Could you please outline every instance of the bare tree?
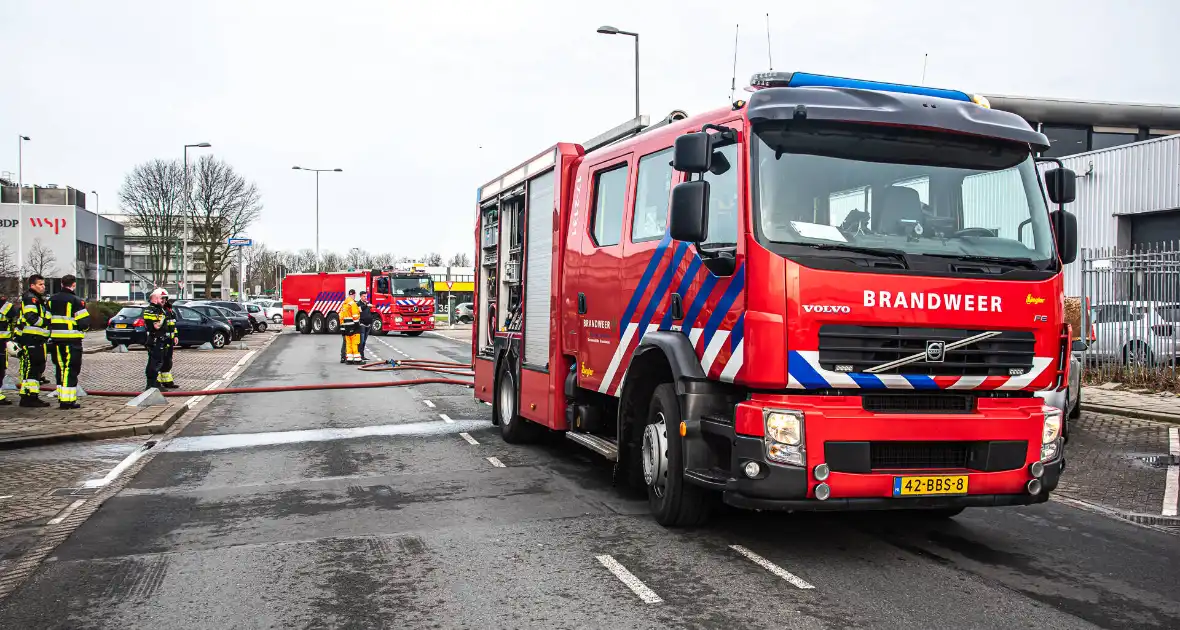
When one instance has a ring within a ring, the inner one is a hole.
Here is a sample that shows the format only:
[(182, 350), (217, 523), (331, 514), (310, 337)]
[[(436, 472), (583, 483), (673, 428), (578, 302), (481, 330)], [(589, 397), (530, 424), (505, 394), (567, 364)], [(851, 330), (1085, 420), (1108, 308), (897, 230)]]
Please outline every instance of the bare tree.
[[(345, 267), (344, 258), (333, 252), (321, 252), (321, 259), (320, 270), (325, 271), (339, 271)], [(314, 264), (311, 270), (314, 271)]]
[(434, 266), (432, 267), (442, 266), (443, 262), (442, 256), (436, 252), (431, 252), (424, 257), (423, 262), (428, 266)]
[(351, 268), (358, 269), (371, 268), (372, 264), (372, 256), (367, 252), (360, 248), (351, 248), (345, 259), (346, 264)]
[[(224, 272), (237, 257), (235, 249), (228, 244), (229, 238), (240, 235), (259, 217), (262, 207), (257, 185), (248, 181), (225, 161), (207, 155), (201, 157), (193, 169), (194, 185), (191, 220), (197, 252), (196, 256), (204, 265), (206, 287), (212, 287), (216, 277)], [(222, 288), (223, 297), (227, 291)]]
[(316, 255), (313, 250), (305, 248), (292, 255), (291, 265), (292, 271), (305, 273), (315, 271), (316, 267)]
[(372, 257), (372, 263), (374, 268), (382, 268), (395, 265), (396, 257), (391, 253), (380, 253), (382, 254), (377, 254)]
[(52, 277), (57, 275), (56, 256), (51, 248), (44, 245), (40, 238), (36, 238), (29, 249), (26, 261), (26, 266), (30, 275), (37, 274), (46, 277)]
[(174, 257), (179, 251), (179, 242), (184, 214), (185, 186), (185, 173), (181, 161), (156, 159), (140, 164), (126, 175), (119, 192), (120, 205), (126, 214), (130, 215), (129, 229), (143, 235), (148, 251), (149, 270), (156, 285), (165, 285)]
[(15, 297), (19, 291), (21, 270), (11, 248), (5, 244), (0, 244), (0, 296), (7, 297)]
[(455, 254), (448, 262), (448, 266), (459, 267), (466, 267), (470, 266), (470, 256), (465, 252), (461, 252)]

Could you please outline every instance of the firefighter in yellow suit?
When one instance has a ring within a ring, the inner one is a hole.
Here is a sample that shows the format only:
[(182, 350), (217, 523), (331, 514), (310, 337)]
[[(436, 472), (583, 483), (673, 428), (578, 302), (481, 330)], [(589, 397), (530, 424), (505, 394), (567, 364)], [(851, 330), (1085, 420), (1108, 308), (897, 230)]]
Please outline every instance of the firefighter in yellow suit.
[(359, 325), (360, 310), (355, 301), (356, 291), (351, 289), (339, 312), (341, 333), (344, 334), (346, 363), (362, 363), (359, 351), (360, 335)]

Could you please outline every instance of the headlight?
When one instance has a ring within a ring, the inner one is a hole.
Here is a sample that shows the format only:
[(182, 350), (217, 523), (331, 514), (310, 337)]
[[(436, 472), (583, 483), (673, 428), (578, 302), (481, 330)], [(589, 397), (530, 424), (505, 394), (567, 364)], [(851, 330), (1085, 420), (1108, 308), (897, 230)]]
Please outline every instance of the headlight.
[(1048, 444), (1056, 441), (1061, 434), (1062, 416), (1061, 410), (1055, 407), (1043, 406), (1042, 408), (1044, 415), (1042, 442), (1044, 444)]
[(400, 316), (396, 316), (395, 318), (395, 322), (400, 324), (401, 323), (403, 322), (403, 318)]
[(987, 98), (982, 95), (978, 94), (971, 95), (972, 102), (982, 107), (986, 108), (990, 108), (990, 102)]
[(766, 436), (778, 443), (789, 445), (799, 445), (802, 440), (802, 413), (794, 411), (769, 411), (765, 417)]

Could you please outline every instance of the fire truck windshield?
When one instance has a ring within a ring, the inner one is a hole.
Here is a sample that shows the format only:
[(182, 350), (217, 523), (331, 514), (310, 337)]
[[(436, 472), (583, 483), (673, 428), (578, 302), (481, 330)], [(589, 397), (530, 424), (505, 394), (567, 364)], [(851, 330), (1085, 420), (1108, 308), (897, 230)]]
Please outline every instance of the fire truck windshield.
[(393, 290), (393, 295), (397, 296), (418, 297), (428, 297), (433, 295), (432, 284), (431, 278), (427, 276), (416, 276), (412, 277), (391, 277)]
[(1017, 267), (1048, 270), (1057, 266), (1048, 212), (1028, 146), (928, 131), (829, 124), (794, 123), (757, 129), (752, 155), (754, 162), (755, 222), (760, 240), (815, 250), (846, 250), (839, 255), (866, 255), (868, 250), (883, 250), (882, 256), (923, 256), (970, 260), (984, 259)]

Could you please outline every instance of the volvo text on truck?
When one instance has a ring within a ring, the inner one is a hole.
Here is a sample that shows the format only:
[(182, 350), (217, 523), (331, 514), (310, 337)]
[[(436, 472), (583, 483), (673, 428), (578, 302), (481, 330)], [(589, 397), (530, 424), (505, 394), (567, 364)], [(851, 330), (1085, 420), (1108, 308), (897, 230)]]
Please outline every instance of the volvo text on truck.
[(1022, 505), (1046, 501), (1064, 468), (1062, 412), (1037, 396), (1065, 390), (1072, 336), (1063, 318), (1062, 268), (1077, 256), (1076, 219), (1063, 208), (1074, 196), (1074, 174), (1058, 165), (1038, 177), (1037, 156), (1050, 143), (1023, 120), (964, 92), (795, 73), (756, 74), (748, 101), (691, 118), (678, 111), (652, 126), (642, 117), (584, 144), (558, 143), (478, 189), (476, 314), (472, 340), (476, 398), (492, 404), (493, 418), (507, 442), (527, 442), (548, 427), (616, 462), (615, 481), (646, 488), (651, 511), (660, 523), (671, 526), (701, 523), (717, 499), (737, 507), (772, 510), (906, 509), (930, 517), (952, 516), (967, 507)]
[(346, 299), (348, 290), (368, 291), (375, 317), (371, 326), (371, 334), (402, 333), (409, 336), (417, 336), (428, 330), (434, 330), (435, 300), (432, 279), (421, 264), (398, 269), (308, 273), (293, 273), (284, 277), (282, 286), (284, 321), (285, 325), (293, 325), (303, 334), (324, 332), (335, 334), (339, 332), (339, 309)]

